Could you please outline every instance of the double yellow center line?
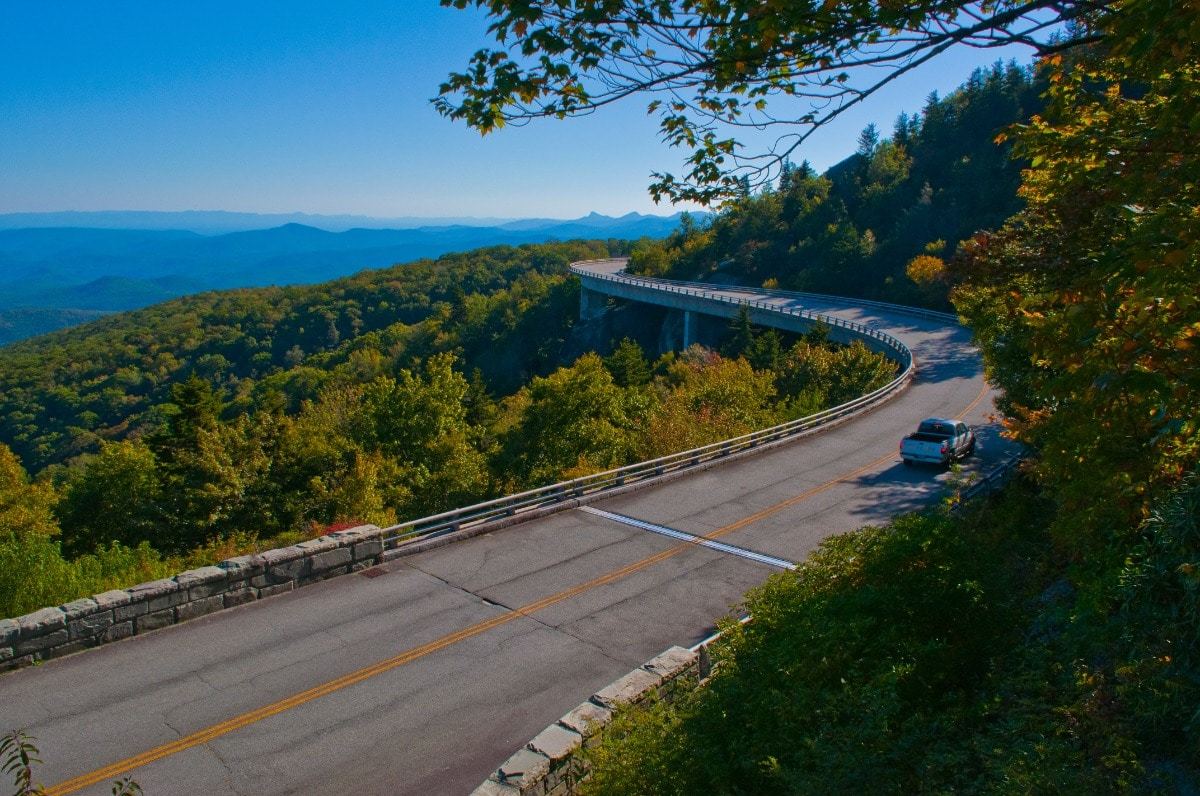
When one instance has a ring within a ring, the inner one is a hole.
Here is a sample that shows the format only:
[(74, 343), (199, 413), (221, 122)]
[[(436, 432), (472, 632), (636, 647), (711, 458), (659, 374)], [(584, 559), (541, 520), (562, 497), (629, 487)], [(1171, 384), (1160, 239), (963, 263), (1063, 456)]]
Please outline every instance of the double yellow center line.
[[(275, 702), (244, 713), (139, 754), (62, 782), (44, 790), (46, 796), (60, 796), (116, 778), (161, 759), (211, 741), (244, 727), (364, 681), (523, 617), (528, 616), (602, 586), (615, 582), (693, 548), (701, 541), (719, 538), (793, 506), (895, 458), (895, 454), (889, 453), (852, 471), (690, 541), (679, 544), (583, 583), (482, 621), (422, 645)], [(989, 389), (986, 385), (973, 402), (956, 417), (961, 418), (982, 401)]]

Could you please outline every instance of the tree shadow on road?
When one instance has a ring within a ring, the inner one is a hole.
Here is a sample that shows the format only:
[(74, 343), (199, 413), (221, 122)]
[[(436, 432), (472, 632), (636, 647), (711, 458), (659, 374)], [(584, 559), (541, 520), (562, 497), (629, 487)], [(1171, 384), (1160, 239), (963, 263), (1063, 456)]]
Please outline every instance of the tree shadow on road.
[(961, 463), (961, 467), (956, 473), (953, 469), (934, 465), (904, 465), (898, 456), (894, 462), (883, 470), (858, 476), (847, 482), (863, 490), (868, 497), (861, 506), (849, 508), (850, 515), (861, 518), (863, 524), (879, 525), (898, 515), (935, 507), (956, 488), (963, 488), (1010, 456), (1019, 448), (1015, 443), (1002, 437), (1000, 425), (993, 423), (975, 427), (977, 442), (976, 453)]

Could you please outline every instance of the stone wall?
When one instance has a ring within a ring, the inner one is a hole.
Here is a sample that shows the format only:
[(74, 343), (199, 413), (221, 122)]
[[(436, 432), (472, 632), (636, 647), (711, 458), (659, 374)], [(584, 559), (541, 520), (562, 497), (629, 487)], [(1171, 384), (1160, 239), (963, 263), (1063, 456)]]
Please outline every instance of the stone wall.
[(639, 704), (652, 696), (670, 702), (684, 687), (696, 684), (708, 674), (708, 656), (703, 648), (697, 651), (672, 647), (598, 692), (542, 731), (524, 747), (511, 756), (482, 784), (473, 792), (472, 796), (563, 796), (576, 792), (576, 787), (588, 774), (582, 751), (598, 742), (618, 705)]
[(365, 525), (329, 534), (288, 547), (228, 559), (218, 564), (184, 572), (172, 578), (140, 584), (127, 589), (109, 591), (57, 607), (45, 608), (14, 619), (0, 619), (0, 671), (13, 669), (185, 621), (379, 563), (384, 557), (384, 531), (375, 526)]

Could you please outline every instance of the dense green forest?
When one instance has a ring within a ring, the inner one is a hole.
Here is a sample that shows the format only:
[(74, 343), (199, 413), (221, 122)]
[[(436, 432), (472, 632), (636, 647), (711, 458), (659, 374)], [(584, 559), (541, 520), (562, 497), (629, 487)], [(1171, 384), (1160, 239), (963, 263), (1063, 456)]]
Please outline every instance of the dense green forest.
[(171, 386), (195, 374), (223, 392), (229, 416), (281, 401), (294, 409), (340, 374), (365, 375), (459, 348), (467, 368), (480, 367), (491, 388), (506, 393), (555, 362), (570, 327), (577, 288), (565, 275), (570, 260), (609, 255), (609, 245), (598, 243), (493, 248), (378, 270), (314, 286), (249, 289), (193, 295), (0, 349), (0, 442), (10, 446), (32, 472), (97, 448), (97, 443), (158, 425), (154, 408), (169, 401)]
[(734, 436), (848, 400), (894, 379), (895, 364), (861, 346), (828, 344), (820, 327), (802, 339), (754, 330), (744, 313), (727, 332), (719, 351), (699, 347), (654, 358), (632, 339), (592, 344), (574, 333), (579, 282), (566, 274), (567, 262), (608, 254), (611, 244), (579, 243), (492, 248), (369, 273), (314, 287), (236, 291), (190, 297), (28, 342), (0, 353), (7, 427), (22, 429), (0, 453), (0, 613), (11, 614), (155, 577), (243, 551), (290, 543), (339, 523), (365, 521), (386, 525), (490, 497)]
[(932, 93), (919, 114), (901, 114), (890, 137), (881, 138), (873, 124), (860, 135), (858, 153), (819, 176), (805, 163), (785, 167), (777, 185), (755, 194), (748, 192), (728, 203), (709, 225), (686, 225), (664, 241), (644, 241), (634, 249), (631, 271), (690, 279), (719, 272), (746, 284), (846, 295), (949, 309), (943, 264), (959, 243), (980, 230), (997, 228), (1021, 206), (1017, 194), (1021, 164), (1010, 156), (1010, 146), (998, 146), (993, 140), (1007, 126), (1025, 120), (1042, 106), (1038, 95), (1044, 86), (1028, 67), (998, 63), (989, 69), (975, 71), (964, 85), (943, 99)]
[[(1200, 443), (1200, 173), (1200, 7), (1149, 0), (1097, 17), (1093, 48), (1043, 59), (1045, 111), (998, 136), (1026, 165), (1019, 188), (1023, 206), (1001, 224), (963, 240), (949, 263), (917, 263), (937, 275), (976, 334), (990, 379), (1001, 388), (1006, 434), (1025, 444), (1031, 458), (1003, 493), (954, 513), (939, 508), (829, 540), (797, 572), (778, 575), (748, 595), (749, 625), (727, 622), (712, 679), (676, 703), (625, 712), (594, 754), (594, 776), (583, 790), (594, 794), (787, 793), (1195, 793), (1200, 779)], [(742, 252), (742, 238), (699, 235), (704, 260), (688, 261), (688, 236), (677, 236), (666, 251), (670, 269), (730, 261), (744, 276), (779, 276), (781, 283), (814, 288), (818, 277), (778, 259), (758, 266)], [(744, 200), (720, 219), (716, 229), (738, 230), (789, 194), (779, 190)], [(763, 250), (780, 251), (795, 239), (780, 233)], [(892, 277), (912, 248), (891, 260)], [(865, 155), (851, 170), (870, 168)]]
[(22, 309), (0, 309), (0, 346), (22, 339), (56, 330), (68, 326), (81, 324), (102, 317), (107, 313), (103, 311), (89, 310), (44, 308), (26, 308)]

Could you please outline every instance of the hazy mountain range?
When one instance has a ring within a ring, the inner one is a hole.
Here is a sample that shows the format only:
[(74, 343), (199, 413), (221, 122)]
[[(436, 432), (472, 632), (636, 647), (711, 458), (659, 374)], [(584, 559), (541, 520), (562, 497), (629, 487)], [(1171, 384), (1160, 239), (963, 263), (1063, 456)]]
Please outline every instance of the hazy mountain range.
[[(664, 217), (633, 213), (615, 218), (594, 213), (574, 220), (523, 219), (484, 224), (482, 219), (456, 219), (456, 224), (388, 227), (355, 226), (337, 231), (346, 222), (369, 224), (381, 220), (344, 216), (279, 216), (197, 211), (177, 213), (131, 212), (11, 214), (0, 215), (0, 344), (89, 320), (107, 312), (132, 309), (190, 293), (215, 289), (319, 282), (360, 271), (487, 245), (528, 243), (581, 238), (617, 238), (664, 237), (679, 225), (680, 214)], [(290, 221), (279, 226), (211, 234), (215, 229), (296, 217), (317, 221), (328, 229)], [(415, 219), (391, 219), (401, 224)]]
[(667, 218), (633, 213), (617, 218), (594, 213), (576, 220), (550, 219), (525, 219), (490, 217), (378, 217), (355, 215), (330, 215), (299, 213), (283, 213), (271, 214), (192, 210), (188, 211), (79, 211), (0, 213), (0, 230), (31, 228), (78, 228), (120, 230), (188, 231), (207, 235), (259, 230), (291, 224), (301, 224), (332, 232), (340, 232), (355, 229), (403, 229), (462, 226), (513, 229), (529, 229), (570, 224), (582, 224), (592, 226), (618, 226), (641, 221)]

